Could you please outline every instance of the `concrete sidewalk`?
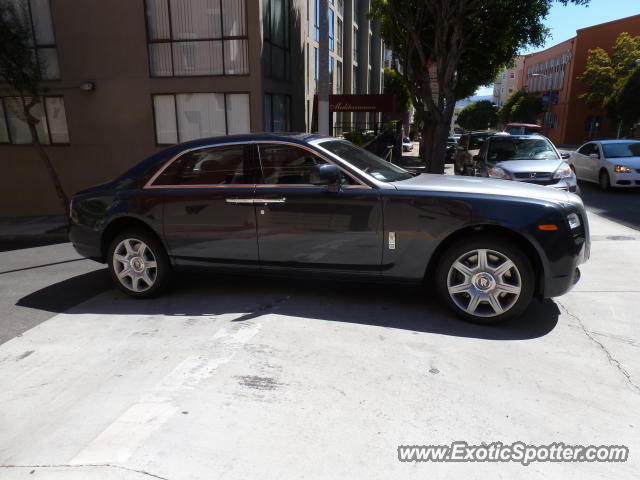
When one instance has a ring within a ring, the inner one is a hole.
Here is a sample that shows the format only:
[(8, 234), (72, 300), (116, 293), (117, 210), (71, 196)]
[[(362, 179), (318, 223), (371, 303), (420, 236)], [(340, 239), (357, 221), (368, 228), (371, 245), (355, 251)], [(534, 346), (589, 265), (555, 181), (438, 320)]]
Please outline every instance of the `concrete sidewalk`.
[[(437, 304), (403, 288), (306, 284), (302, 282), (187, 278), (162, 298), (137, 301), (111, 289), (61, 313), (0, 347), (0, 479), (212, 479), (448, 479), (576, 479), (635, 478), (640, 470), (637, 413), (640, 409), (640, 328), (637, 311), (639, 258), (632, 253), (640, 245), (637, 232), (590, 213), (593, 241), (591, 261), (584, 265), (582, 280), (570, 294), (541, 304), (536, 302), (521, 320), (494, 328), (460, 322)], [(488, 463), (400, 463), (397, 458), (397, 445), (446, 444), (458, 440), (472, 444), (502, 442), (628, 445), (632, 453), (626, 463), (538, 463), (531, 465)], [(50, 300), (37, 293), (21, 300), (25, 306), (51, 309)]]
[(0, 252), (4, 251), (15, 250), (64, 242), (68, 241), (68, 221), (66, 216), (37, 216), (33, 217), (9, 218), (0, 218)]
[(36, 216), (32, 217), (6, 218), (0, 218), (0, 238), (42, 237), (40, 236), (66, 234), (68, 221), (66, 216)]

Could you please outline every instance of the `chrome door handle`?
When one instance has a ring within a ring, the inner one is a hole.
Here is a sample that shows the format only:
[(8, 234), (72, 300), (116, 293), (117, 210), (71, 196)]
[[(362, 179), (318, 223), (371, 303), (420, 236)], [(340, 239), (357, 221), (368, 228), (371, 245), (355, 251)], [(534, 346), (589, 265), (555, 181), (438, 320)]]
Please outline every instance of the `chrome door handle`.
[(255, 199), (253, 200), (254, 204), (270, 205), (271, 204), (283, 204), (287, 201), (285, 197), (282, 198), (278, 199)]
[(227, 198), (225, 201), (230, 204), (236, 205), (247, 204), (253, 204), (254, 200), (252, 199), (238, 198)]

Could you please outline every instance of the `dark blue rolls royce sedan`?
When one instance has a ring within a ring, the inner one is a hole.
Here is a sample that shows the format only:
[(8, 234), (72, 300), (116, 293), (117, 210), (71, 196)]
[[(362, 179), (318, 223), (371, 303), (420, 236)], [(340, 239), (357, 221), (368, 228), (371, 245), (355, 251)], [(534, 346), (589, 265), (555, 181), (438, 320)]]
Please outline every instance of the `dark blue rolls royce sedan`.
[(132, 297), (147, 297), (160, 293), (168, 284), (174, 270), (201, 269), (225, 272), (252, 271), (301, 276), (323, 275), (402, 282), (424, 282), (427, 288), (437, 291), (454, 312), (466, 319), (488, 323), (520, 315), (534, 298), (556, 297), (568, 291), (579, 279), (578, 266), (589, 257), (589, 231), (582, 199), (571, 193), (534, 185), (499, 180), (409, 173), (344, 140), (308, 134), (255, 134), (202, 139), (174, 146), (153, 155), (113, 181), (75, 194), (70, 207), (70, 237), (78, 253), (106, 264), (117, 286)]

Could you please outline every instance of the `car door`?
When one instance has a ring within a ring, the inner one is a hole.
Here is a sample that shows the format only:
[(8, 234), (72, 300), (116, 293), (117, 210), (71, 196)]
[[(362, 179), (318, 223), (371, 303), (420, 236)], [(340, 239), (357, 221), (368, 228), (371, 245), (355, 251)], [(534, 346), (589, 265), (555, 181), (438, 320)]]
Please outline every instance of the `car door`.
[(163, 204), (163, 232), (168, 251), (176, 265), (193, 266), (246, 266), (258, 268), (257, 235), (253, 202), (257, 169), (253, 162), (251, 144), (228, 144), (194, 149), (185, 152), (164, 169), (153, 182), (151, 188), (156, 188)]
[(581, 180), (591, 180), (589, 173), (589, 153), (593, 147), (593, 143), (590, 142), (580, 147), (577, 151), (572, 154), (572, 163), (575, 169), (577, 178)]
[(585, 174), (587, 179), (593, 182), (597, 182), (598, 180), (601, 162), (601, 154), (599, 146), (597, 142), (592, 142), (585, 158)]
[(356, 179), (343, 171), (343, 183), (337, 192), (330, 191), (326, 186), (318, 186), (310, 184), (310, 174), (316, 164), (332, 163), (309, 147), (295, 144), (269, 142), (257, 144), (262, 174), (256, 186), (255, 203), (261, 268), (269, 269), (288, 268), (341, 271), (350, 273), (379, 271), (380, 267), (383, 242), (381, 200), (377, 190)]

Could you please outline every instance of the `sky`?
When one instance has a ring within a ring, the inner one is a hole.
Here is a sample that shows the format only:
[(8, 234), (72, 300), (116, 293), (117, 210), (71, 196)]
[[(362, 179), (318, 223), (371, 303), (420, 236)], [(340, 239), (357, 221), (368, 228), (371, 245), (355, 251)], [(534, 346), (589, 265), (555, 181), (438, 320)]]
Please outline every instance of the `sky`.
[[(575, 30), (635, 15), (640, 14), (640, 0), (591, 0), (589, 7), (572, 5), (564, 6), (559, 3), (554, 3), (544, 23), (550, 30), (550, 35), (542, 48), (529, 48), (521, 53), (525, 54), (532, 53), (539, 50), (543, 50), (575, 36)], [(481, 87), (475, 95), (491, 95), (493, 91), (492, 87)]]

